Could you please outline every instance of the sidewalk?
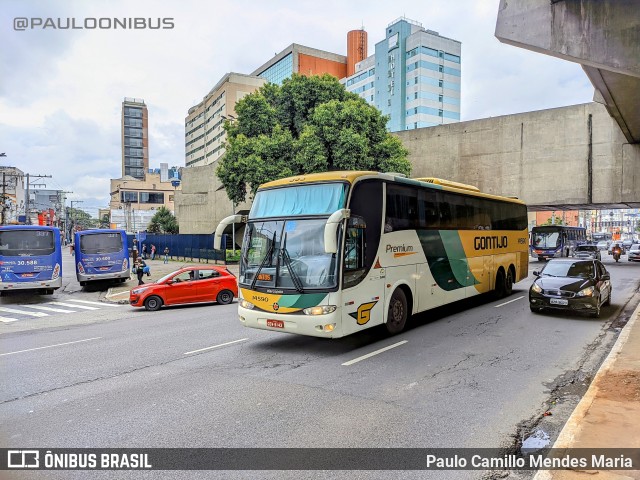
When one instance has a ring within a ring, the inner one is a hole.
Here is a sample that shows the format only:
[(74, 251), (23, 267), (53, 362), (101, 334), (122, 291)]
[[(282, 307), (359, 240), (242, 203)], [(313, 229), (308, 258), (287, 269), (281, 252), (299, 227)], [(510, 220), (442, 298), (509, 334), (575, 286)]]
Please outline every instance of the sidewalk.
[[(222, 262), (217, 264), (210, 260), (208, 263), (194, 259), (195, 261), (171, 260), (165, 265), (162, 258), (157, 256), (155, 260), (145, 259), (146, 264), (150, 267), (150, 276), (144, 275), (143, 282), (148, 283), (152, 283), (165, 275), (190, 265), (212, 265), (225, 266)], [(138, 284), (137, 276), (133, 274), (128, 282), (110, 288), (105, 295), (104, 299), (111, 302), (117, 303), (128, 304), (129, 296), (129, 291)], [(238, 264), (226, 266), (233, 274), (238, 275), (239, 271)]]
[[(640, 305), (638, 305), (627, 324), (623, 329), (610, 353), (603, 363), (584, 396), (573, 412), (560, 433), (552, 448), (640, 448)], [(640, 465), (637, 470), (544, 470), (537, 473), (533, 480), (555, 480), (582, 479), (615, 480), (640, 479)]]

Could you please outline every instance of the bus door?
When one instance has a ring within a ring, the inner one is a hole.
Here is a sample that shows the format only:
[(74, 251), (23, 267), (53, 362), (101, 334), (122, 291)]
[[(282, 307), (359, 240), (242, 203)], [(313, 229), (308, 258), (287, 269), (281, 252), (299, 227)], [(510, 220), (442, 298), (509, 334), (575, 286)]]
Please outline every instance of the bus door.
[(383, 322), (384, 317), (386, 269), (379, 264), (378, 249), (380, 243), (382, 220), (382, 183), (378, 181), (366, 181), (355, 184), (350, 203), (351, 217), (345, 222), (344, 235), (344, 249), (342, 263), (342, 334), (346, 335)]

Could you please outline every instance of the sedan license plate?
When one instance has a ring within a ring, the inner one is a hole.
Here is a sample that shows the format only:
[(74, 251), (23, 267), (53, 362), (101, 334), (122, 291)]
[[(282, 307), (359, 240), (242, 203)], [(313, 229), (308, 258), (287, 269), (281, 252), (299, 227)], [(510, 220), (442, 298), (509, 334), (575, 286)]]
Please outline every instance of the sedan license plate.
[(551, 300), (550, 298), (550, 304), (555, 305), (568, 305), (568, 300), (564, 299), (556, 299), (552, 298)]
[(278, 320), (267, 319), (267, 327), (280, 328), (284, 328), (284, 321)]

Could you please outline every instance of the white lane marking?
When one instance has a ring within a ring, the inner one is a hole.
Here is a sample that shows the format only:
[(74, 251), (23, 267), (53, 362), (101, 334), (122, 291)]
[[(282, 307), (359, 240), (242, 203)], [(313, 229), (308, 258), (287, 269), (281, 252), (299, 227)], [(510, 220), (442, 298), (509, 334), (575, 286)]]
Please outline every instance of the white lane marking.
[(74, 302), (76, 302), (90, 305), (94, 305), (111, 307), (120, 308), (121, 306), (119, 305), (111, 304), (103, 302), (94, 302), (92, 301), (80, 300), (71, 299), (67, 301)]
[(18, 321), (18, 319), (11, 318), (7, 317), (0, 317), (0, 322), (6, 323), (10, 323), (16, 321)]
[(186, 355), (199, 352), (217, 348), (224, 346), (241, 342), (248, 340), (248, 338), (244, 338), (242, 339), (233, 341), (213, 346), (183, 353)]
[(48, 311), (60, 313), (76, 313), (76, 312), (69, 310), (60, 309), (47, 307), (46, 306), (36, 305), (21, 305), (21, 307), (25, 307), (30, 308), (46, 311)]
[(46, 346), (23, 350), (5, 353), (0, 354), (0, 356), (5, 356), (20, 353), (44, 349), (60, 346), (67, 345), (84, 342), (95, 340), (102, 338), (103, 337), (95, 337), (87, 339), (81, 340)]
[(508, 304), (519, 300), (525, 297), (523, 296), (521, 296), (514, 299), (503, 303), (495, 306), (495, 308), (497, 308)]
[(408, 342), (407, 340), (403, 340), (403, 341), (393, 344), (370, 353), (349, 361), (341, 364), (343, 366), (349, 366), (378, 354), (399, 346), (404, 344)]
[(48, 314), (47, 313), (39, 312), (30, 312), (14, 309), (2, 307), (0, 307), (0, 311), (11, 313), (14, 313), (28, 315), (37, 317), (41, 317), (48, 316)]
[(78, 305), (60, 302), (49, 302), (46, 304), (51, 305), (55, 305), (72, 308), (79, 308), (89, 310), (98, 310), (98, 308), (81, 305)]

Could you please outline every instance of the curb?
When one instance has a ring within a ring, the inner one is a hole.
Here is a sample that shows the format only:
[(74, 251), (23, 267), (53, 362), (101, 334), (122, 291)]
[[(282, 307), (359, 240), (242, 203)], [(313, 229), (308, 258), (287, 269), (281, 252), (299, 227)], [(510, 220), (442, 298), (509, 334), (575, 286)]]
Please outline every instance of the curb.
[[(564, 449), (571, 448), (576, 436), (581, 430), (581, 423), (587, 414), (595, 399), (598, 388), (598, 384), (602, 378), (606, 376), (612, 368), (622, 349), (628, 340), (631, 331), (637, 320), (640, 315), (640, 304), (638, 304), (634, 310), (630, 319), (620, 333), (616, 342), (594, 377), (587, 391), (574, 410), (565, 424), (552, 447), (554, 449)], [(533, 480), (553, 480), (555, 471), (546, 470), (539, 470), (533, 478)], [(623, 476), (612, 472), (608, 472), (612, 476), (609, 478), (618, 478), (623, 479), (632, 477)]]

